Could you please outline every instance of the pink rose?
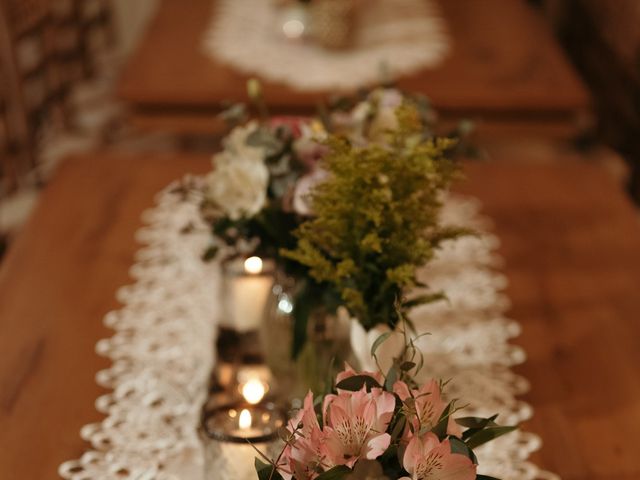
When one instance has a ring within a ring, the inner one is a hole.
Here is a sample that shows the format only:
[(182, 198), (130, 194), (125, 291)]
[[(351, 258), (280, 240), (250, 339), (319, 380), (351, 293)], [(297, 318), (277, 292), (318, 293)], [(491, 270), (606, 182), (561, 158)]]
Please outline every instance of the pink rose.
[(313, 210), (310, 201), (310, 195), (315, 187), (327, 179), (328, 173), (324, 170), (319, 168), (314, 171), (300, 178), (297, 182), (294, 188), (292, 204), (293, 210), (297, 213), (304, 216), (313, 216)]
[(299, 138), (302, 133), (303, 125), (309, 124), (310, 120), (308, 117), (298, 116), (288, 116), (285, 115), (281, 116), (276, 116), (272, 117), (269, 121), (269, 126), (275, 130), (276, 129), (281, 126), (289, 128), (294, 138)]

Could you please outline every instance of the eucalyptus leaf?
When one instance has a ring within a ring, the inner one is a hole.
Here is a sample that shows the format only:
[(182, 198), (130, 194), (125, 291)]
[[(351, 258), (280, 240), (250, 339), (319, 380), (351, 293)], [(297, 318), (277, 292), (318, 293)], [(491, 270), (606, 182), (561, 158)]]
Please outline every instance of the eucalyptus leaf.
[(289, 176), (289, 183), (293, 183), (297, 180), (298, 176), (295, 172), (291, 172), (291, 156), (288, 154), (282, 154), (275, 157), (269, 160), (267, 166), (272, 177), (282, 177)]
[(479, 431), (467, 439), (466, 443), (469, 448), (476, 448), (503, 435), (507, 434), (517, 429), (517, 427), (513, 426), (499, 426), (484, 429)]
[(406, 361), (402, 363), (399, 368), (403, 371), (408, 371), (416, 367), (416, 363), (411, 361)]
[(393, 332), (385, 332), (376, 338), (372, 345), (370, 353), (372, 357), (374, 356), (378, 348), (391, 336)]
[(441, 415), (439, 420), (435, 427), (431, 431), (442, 441), (446, 437), (449, 418), (451, 414), (453, 407), (453, 402), (450, 402), (445, 409)]
[(360, 391), (365, 385), (368, 392), (373, 388), (383, 388), (373, 377), (366, 375), (356, 375), (351, 377), (350, 377), (343, 380), (336, 385), (337, 389), (352, 391)]
[(463, 426), (467, 426), (468, 430), (464, 431), (462, 437), (463, 440), (466, 441), (480, 431), (486, 428), (491, 427), (498, 427), (494, 420), (499, 416), (497, 414), (487, 418), (475, 417), (464, 417), (460, 419), (456, 419), (457, 423)]
[(385, 390), (386, 390), (390, 392), (393, 391), (393, 386), (398, 379), (399, 377), (399, 372), (395, 364), (390, 367), (390, 368), (386, 376), (385, 381), (385, 386), (384, 384)]
[(391, 443), (392, 443), (402, 435), (406, 425), (406, 416), (402, 415), (401, 414), (398, 419), (391, 432)]
[(443, 292), (437, 292), (435, 293), (422, 295), (405, 301), (402, 303), (402, 307), (406, 309), (410, 309), (420, 305), (431, 303), (442, 300), (447, 299)]
[(480, 429), (484, 428), (496, 419), (497, 415), (488, 418), (478, 417), (464, 417), (456, 418), (455, 422), (464, 427), (475, 429)]
[(294, 175), (282, 176), (284, 177), (274, 178), (272, 177), (270, 188), (270, 193), (275, 198), (280, 198), (284, 197), (287, 193), (291, 191), (295, 184), (297, 177)]
[(469, 428), (482, 428), (486, 426), (487, 420), (486, 418), (478, 417), (461, 417), (454, 420), (461, 426)]
[(267, 157), (273, 157), (282, 151), (284, 147), (284, 142), (278, 138), (265, 128), (259, 128), (249, 134), (246, 141), (248, 146), (263, 148)]
[(206, 262), (208, 262), (215, 258), (220, 248), (214, 245), (213, 245), (208, 247), (205, 251), (202, 256), (202, 260)]
[(416, 374), (421, 371), (424, 365), (424, 355), (420, 351), (419, 360), (415, 370)]
[(232, 126), (237, 125), (246, 121), (248, 116), (247, 111), (246, 105), (241, 103), (233, 104), (218, 115), (225, 121), (225, 122)]
[(467, 456), (473, 463), (477, 465), (478, 461), (476, 456), (472, 449), (467, 446), (463, 441), (455, 437), (450, 437), (449, 442), (450, 440), (451, 453), (461, 454)]

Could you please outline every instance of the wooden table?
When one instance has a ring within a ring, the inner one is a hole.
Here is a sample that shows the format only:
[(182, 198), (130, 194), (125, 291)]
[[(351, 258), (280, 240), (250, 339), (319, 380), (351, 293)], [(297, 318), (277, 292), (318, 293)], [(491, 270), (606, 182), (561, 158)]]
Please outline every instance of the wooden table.
[[(451, 55), (436, 69), (423, 71), (401, 80), (400, 85), (408, 90), (426, 93), (445, 118), (467, 117), (484, 120), (489, 124), (498, 126), (519, 122), (544, 130), (564, 129), (575, 133), (576, 119), (588, 109), (589, 99), (585, 88), (567, 61), (544, 21), (524, 0), (441, 0), (439, 4), (448, 23), (453, 43)], [(186, 133), (208, 133), (217, 126), (213, 117), (224, 100), (246, 101), (245, 86), (247, 77), (208, 57), (202, 50), (202, 35), (210, 25), (213, 14), (213, 0), (163, 0), (136, 53), (130, 59), (119, 82), (119, 96), (129, 104), (138, 124), (147, 128), (171, 130)], [(310, 111), (328, 92), (299, 93), (281, 84), (264, 82), (268, 101), (274, 110), (289, 112)]]
[[(525, 428), (543, 436), (546, 445), (534, 459), (540, 466), (559, 473), (564, 480), (637, 480), (640, 476), (637, 440), (640, 436), (640, 294), (640, 219), (617, 185), (599, 168), (564, 159), (550, 166), (521, 165), (506, 161), (468, 165), (468, 180), (460, 189), (480, 197), (495, 222), (510, 284), (507, 292), (514, 303), (510, 315), (524, 325), (523, 335), (515, 341), (528, 351), (528, 361), (516, 370), (532, 382), (532, 391), (524, 398), (535, 407), (535, 415)], [(53, 182), (46, 188), (39, 207), (1, 265), (0, 278), (0, 478), (28, 480), (54, 479), (59, 462), (80, 456), (86, 446), (77, 433), (83, 425), (100, 419), (93, 402), (103, 391), (94, 383), (94, 373), (108, 364), (93, 352), (96, 341), (111, 334), (100, 322), (104, 314), (118, 306), (113, 296), (118, 287), (131, 281), (126, 274), (138, 245), (132, 240), (142, 211), (152, 205), (152, 195), (167, 183), (187, 172), (202, 172), (209, 168), (209, 158), (188, 156), (136, 157), (96, 154), (66, 162)]]

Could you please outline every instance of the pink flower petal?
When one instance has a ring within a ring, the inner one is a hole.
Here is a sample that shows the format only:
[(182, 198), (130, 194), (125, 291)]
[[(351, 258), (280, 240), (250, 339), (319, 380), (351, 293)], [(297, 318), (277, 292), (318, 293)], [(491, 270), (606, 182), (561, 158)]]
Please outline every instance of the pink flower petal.
[(391, 437), (389, 434), (385, 433), (371, 438), (367, 444), (367, 449), (366, 458), (372, 460), (377, 458), (383, 454), (387, 449), (390, 445)]

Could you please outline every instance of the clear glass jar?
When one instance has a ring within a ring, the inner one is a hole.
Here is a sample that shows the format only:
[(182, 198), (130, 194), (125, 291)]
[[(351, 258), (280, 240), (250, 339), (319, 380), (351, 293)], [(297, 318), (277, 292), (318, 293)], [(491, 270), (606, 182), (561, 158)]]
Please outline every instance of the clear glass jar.
[(306, 341), (299, 354), (294, 358), (293, 351), (295, 320), (293, 315), (296, 301), (297, 286), (292, 278), (278, 274), (268, 304), (262, 330), (262, 344), (266, 362), (272, 372), (276, 395), (283, 401), (298, 403), (310, 389), (316, 394), (321, 394), (332, 388), (336, 373), (343, 370), (345, 361), (357, 369), (358, 365), (352, 351), (350, 340), (350, 324), (347, 316), (330, 313), (323, 307), (312, 308), (309, 314), (306, 331)]

